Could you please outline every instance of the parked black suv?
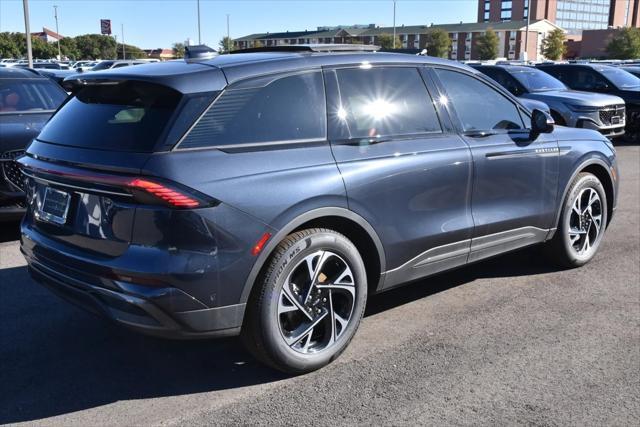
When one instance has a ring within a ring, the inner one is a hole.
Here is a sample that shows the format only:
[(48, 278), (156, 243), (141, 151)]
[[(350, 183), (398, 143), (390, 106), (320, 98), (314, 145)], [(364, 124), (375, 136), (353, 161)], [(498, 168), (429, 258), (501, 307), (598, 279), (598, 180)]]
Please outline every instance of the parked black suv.
[(33, 70), (13, 67), (9, 68), (0, 68), (0, 221), (17, 219), (24, 213), (25, 207), (23, 190), (24, 186), (18, 166), (14, 160), (24, 153), (24, 149), (31, 140), (37, 135), (44, 124), (64, 100), (67, 95), (61, 87), (46, 77)]
[(625, 130), (628, 137), (636, 140), (640, 140), (640, 79), (622, 68), (597, 64), (541, 64), (537, 67), (560, 80), (572, 89), (582, 91), (604, 93), (618, 96), (624, 100), (626, 105), (627, 123)]
[(282, 51), (221, 55), (212, 59), (177, 61), (83, 74), (65, 82), (73, 93), (19, 161), (28, 180), (28, 211), (21, 225), (21, 248), (34, 278), (65, 298), (128, 327), (151, 334), (183, 338), (240, 335), (255, 357), (278, 369), (298, 373), (319, 368), (337, 358), (356, 333), (368, 296), (424, 277), (526, 246), (545, 242), (555, 261), (572, 268), (585, 264), (595, 255), (615, 210), (618, 185), (615, 150), (599, 132), (554, 126), (550, 116), (538, 110), (529, 111), (518, 99), (471, 68), (450, 61), (404, 54), (318, 51), (333, 48), (301, 46)]

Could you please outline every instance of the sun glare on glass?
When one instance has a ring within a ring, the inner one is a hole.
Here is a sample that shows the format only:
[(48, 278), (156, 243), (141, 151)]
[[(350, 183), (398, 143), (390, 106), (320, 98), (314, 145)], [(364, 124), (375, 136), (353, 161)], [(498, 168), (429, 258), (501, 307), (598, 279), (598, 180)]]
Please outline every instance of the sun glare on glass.
[(397, 112), (397, 108), (394, 104), (383, 99), (376, 99), (364, 105), (362, 108), (363, 113), (367, 115), (375, 120), (379, 120), (387, 118)]

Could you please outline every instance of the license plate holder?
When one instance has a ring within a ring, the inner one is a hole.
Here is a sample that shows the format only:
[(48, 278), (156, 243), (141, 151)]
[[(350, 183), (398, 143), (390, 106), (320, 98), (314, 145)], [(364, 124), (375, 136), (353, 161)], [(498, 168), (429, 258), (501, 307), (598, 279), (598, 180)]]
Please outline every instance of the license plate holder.
[(43, 221), (61, 225), (66, 223), (71, 198), (71, 194), (66, 192), (49, 187), (46, 187), (44, 193), (41, 207), (37, 211), (37, 218)]

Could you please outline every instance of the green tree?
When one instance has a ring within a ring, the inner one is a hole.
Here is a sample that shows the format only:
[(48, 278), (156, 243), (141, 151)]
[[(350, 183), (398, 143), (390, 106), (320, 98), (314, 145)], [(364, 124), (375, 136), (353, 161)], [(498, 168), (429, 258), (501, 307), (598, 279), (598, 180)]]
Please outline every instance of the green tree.
[(395, 41), (395, 48), (394, 45), (394, 38), (392, 34), (384, 33), (377, 36), (377, 44), (383, 49), (395, 49), (402, 48), (402, 43), (399, 37), (396, 36)]
[(632, 27), (627, 27), (618, 31), (608, 45), (606, 49), (610, 57), (616, 59), (635, 59), (640, 58), (640, 28)]
[(560, 29), (555, 29), (548, 34), (542, 41), (542, 53), (547, 59), (554, 60), (558, 60), (562, 58), (566, 52), (566, 48), (565, 41), (566, 37), (564, 31)]
[(175, 43), (174, 43), (172, 48), (174, 57), (177, 58), (184, 58), (185, 52), (185, 46), (183, 43), (177, 42)]
[(430, 56), (445, 58), (447, 58), (451, 47), (451, 40), (447, 32), (441, 29), (436, 29), (428, 33), (427, 38), (427, 54)]
[(111, 37), (105, 35), (91, 34), (76, 36), (75, 39), (79, 54), (79, 58), (84, 59), (111, 59), (116, 57), (116, 41)]
[(489, 60), (496, 59), (498, 55), (499, 49), (499, 38), (495, 32), (492, 28), (488, 28), (486, 32), (482, 35), (477, 38), (476, 45), (478, 55), (479, 59), (484, 60)]
[(21, 47), (20, 43), (21, 38), (24, 44), (24, 37), (19, 38), (14, 35), (18, 33), (1, 32), (0, 35), (0, 57), (5, 58), (17, 58), (21, 57), (26, 49), (26, 47)]
[(117, 59), (133, 59), (148, 58), (148, 54), (141, 49), (137, 47), (132, 45), (124, 44), (124, 48), (125, 58), (123, 58), (123, 45), (119, 42), (116, 49)]
[(63, 57), (66, 57), (73, 60), (79, 59), (79, 50), (78, 50), (75, 38), (71, 37), (66, 37), (60, 40), (60, 46), (61, 52)]
[(222, 53), (228, 53), (234, 50), (233, 40), (225, 35), (219, 42), (219, 52)]

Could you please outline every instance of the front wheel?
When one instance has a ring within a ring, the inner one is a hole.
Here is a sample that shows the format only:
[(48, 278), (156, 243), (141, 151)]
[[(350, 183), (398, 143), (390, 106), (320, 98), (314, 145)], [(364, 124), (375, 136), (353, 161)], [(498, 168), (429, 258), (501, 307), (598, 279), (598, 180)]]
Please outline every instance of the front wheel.
[(551, 254), (556, 262), (566, 267), (577, 267), (588, 263), (596, 253), (604, 235), (607, 224), (607, 203), (606, 194), (601, 182), (597, 177), (589, 173), (580, 173), (573, 182), (567, 194), (563, 208), (558, 229), (554, 238), (550, 243)]
[(322, 229), (307, 229), (292, 234), (281, 242), (269, 259), (265, 274), (258, 281), (248, 304), (241, 337), (247, 348), (257, 359), (270, 366), (288, 373), (300, 374), (321, 368), (339, 356), (355, 334), (364, 311), (367, 295), (367, 282), (364, 264), (356, 247), (343, 235), (332, 230)]

